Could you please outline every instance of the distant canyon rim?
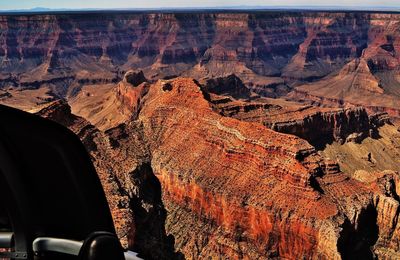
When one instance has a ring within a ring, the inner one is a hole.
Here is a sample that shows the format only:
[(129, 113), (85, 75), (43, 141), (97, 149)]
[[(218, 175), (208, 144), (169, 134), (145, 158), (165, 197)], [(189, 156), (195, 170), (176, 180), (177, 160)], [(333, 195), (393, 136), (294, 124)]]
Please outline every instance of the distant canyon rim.
[(78, 135), (89, 152), (104, 188), (119, 236), (124, 247), (137, 251), (146, 259), (200, 259), (204, 258), (245, 259), (400, 259), (400, 127), (400, 14), (387, 12), (223, 11), (190, 12), (113, 12), (29, 14), (0, 15), (0, 103), (27, 111), (60, 123)]

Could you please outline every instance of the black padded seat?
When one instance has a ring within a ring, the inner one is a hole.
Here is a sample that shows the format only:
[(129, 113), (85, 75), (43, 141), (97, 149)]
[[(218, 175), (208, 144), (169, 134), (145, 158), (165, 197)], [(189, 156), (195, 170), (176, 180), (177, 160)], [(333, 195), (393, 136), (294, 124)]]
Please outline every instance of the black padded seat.
[(55, 237), (83, 241), (94, 232), (101, 231), (116, 234), (106, 198), (101, 184), (87, 152), (77, 136), (69, 130), (59, 124), (19, 110), (0, 105), (0, 202), (1, 206), (0, 217), (1, 231), (8, 228), (3, 226), (7, 224), (14, 234), (14, 246), (15, 252), (19, 252), (19, 256), (25, 254), (27, 259), (33, 258), (32, 243), (36, 237)]

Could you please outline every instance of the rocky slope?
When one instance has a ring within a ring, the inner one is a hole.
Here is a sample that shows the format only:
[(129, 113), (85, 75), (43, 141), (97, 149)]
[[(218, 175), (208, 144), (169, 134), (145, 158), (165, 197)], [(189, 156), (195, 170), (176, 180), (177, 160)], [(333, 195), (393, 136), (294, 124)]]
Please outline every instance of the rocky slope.
[(122, 123), (130, 121), (136, 117), (140, 109), (140, 101), (147, 92), (149, 87), (149, 85), (142, 71), (137, 71), (129, 70), (124, 76), (123, 80), (116, 84), (104, 84), (92, 85), (83, 87), (77, 95), (69, 99), (69, 104), (71, 105), (73, 113), (74, 113), (85, 118), (101, 130), (106, 130), (117, 126)]
[[(117, 209), (133, 212), (134, 216), (126, 219), (131, 219), (124, 234), (129, 246), (148, 258), (202, 258), (206, 257), (239, 258), (273, 258), (278, 257), (290, 259), (307, 258), (345, 259), (358, 257), (369, 258), (375, 255), (384, 258), (398, 258), (399, 247), (396, 238), (398, 214), (396, 214), (398, 188), (397, 173), (375, 173), (371, 180), (355, 179), (340, 171), (334, 162), (328, 161), (316, 153), (315, 149), (304, 140), (294, 136), (278, 133), (258, 123), (242, 121), (220, 115), (214, 111), (201, 87), (192, 79), (178, 78), (173, 80), (160, 81), (150, 86), (148, 93), (140, 100), (141, 108), (137, 118), (101, 133), (91, 126), (94, 145), (87, 145), (100, 175), (108, 173), (106, 180), (119, 189), (106, 189), (107, 193), (118, 197), (112, 200)], [(59, 121), (75, 131), (88, 123), (78, 117), (61, 115), (71, 111), (62, 106), (54, 105), (41, 111), (40, 115)]]
[[(211, 11), (203, 13), (173, 13), (93, 14), (1, 16), (3, 49), (0, 54), (3, 58), (2, 68), (3, 73), (24, 73), (29, 68), (40, 68), (41, 75), (63, 73), (70, 76), (69, 70), (62, 72), (62, 68), (80, 69), (81, 75), (89, 70), (111, 71), (109, 66), (123, 65), (128, 63), (137, 67), (152, 67), (152, 71), (158, 69), (161, 73), (188, 70), (215, 74), (239, 72), (254, 72), (261, 75), (279, 75), (288, 64), (296, 64), (296, 74), (302, 70), (311, 71), (313, 66), (318, 66), (318, 71), (314, 69), (315, 76), (325, 75), (337, 66), (343, 65), (347, 61), (360, 56), (368, 41), (370, 25), (380, 26), (379, 22), (398, 19), (397, 15), (377, 15), (366, 13), (320, 13), (292, 12), (288, 13), (274, 12), (223, 13)], [(292, 76), (291, 69), (287, 68), (284, 73)], [(97, 65), (88, 67), (84, 65)], [(234, 68), (228, 67), (235, 64)], [(299, 59), (304, 61), (300, 64)]]
[[(351, 107), (344, 109), (338, 108), (318, 107), (310, 105), (305, 105), (280, 99), (256, 98), (249, 100), (239, 100), (234, 98), (237, 93), (244, 92), (245, 86), (242, 86), (241, 90), (237, 89), (240, 84), (233, 84), (228, 82), (221, 89), (230, 88), (230, 91), (219, 91), (207, 92), (211, 90), (205, 85), (202, 89), (207, 93), (207, 98), (213, 106), (213, 109), (222, 115), (239, 119), (244, 121), (261, 123), (271, 129), (280, 132), (295, 135), (304, 139), (317, 148), (321, 148), (330, 143), (335, 142), (342, 144), (349, 141), (358, 143), (367, 137), (377, 138), (379, 136), (378, 132), (378, 128), (386, 124), (391, 124), (390, 119), (387, 113), (369, 113), (362, 107)], [(223, 93), (225, 95), (218, 95), (213, 93)]]
[(371, 138), (369, 137), (363, 140), (359, 143), (348, 143), (341, 145), (336, 142), (327, 145), (323, 151), (323, 157), (330, 158), (340, 165), (341, 170), (352, 175), (359, 170), (363, 170), (369, 172), (375, 172), (389, 170), (398, 171), (400, 166), (400, 133), (396, 126), (387, 124), (378, 129), (379, 138)]
[(387, 13), (261, 12), (222, 12), (186, 13), (84, 13), (49, 15), (18, 15), (0, 16), (0, 102), (32, 112), (65, 125), (79, 136), (89, 151), (106, 192), (122, 245), (138, 251), (145, 259), (197, 259), (208, 258), (261, 259), (277, 258), (294, 259), (400, 259), (399, 226), (399, 135), (393, 119), (400, 118), (399, 29), (400, 15)]
[(269, 96), (284, 95), (294, 87), (298, 87), (293, 98), (311, 100), (338, 105), (345, 103), (369, 106), (371, 110), (388, 112), (392, 117), (399, 117), (399, 64), (398, 47), (400, 14), (348, 12), (340, 13), (308, 12), (226, 12), (210, 11), (189, 13), (180, 12), (170, 13), (92, 13), (88, 15), (84, 13), (49, 15), (18, 15), (0, 16), (0, 71), (1, 87), (35, 88), (48, 87), (52, 94), (64, 97), (75, 94), (82, 86), (115, 83), (121, 80), (124, 72), (132, 68), (141, 68), (151, 80), (174, 75), (188, 75), (197, 79), (208, 79), (229, 75), (234, 73), (258, 93)]
[(114, 221), (117, 232), (123, 246), (139, 251), (142, 257), (157, 259), (181, 259), (180, 255), (175, 253), (173, 247), (174, 241), (172, 237), (168, 236), (165, 231), (165, 225), (166, 211), (161, 200), (161, 187), (150, 166), (148, 149), (142, 135), (142, 127), (141, 123), (132, 122), (127, 125), (123, 124), (106, 132), (100, 131), (86, 120), (71, 113), (71, 107), (64, 101), (55, 101), (35, 114), (60, 123), (75, 132), (81, 139), (90, 154), (106, 194)]

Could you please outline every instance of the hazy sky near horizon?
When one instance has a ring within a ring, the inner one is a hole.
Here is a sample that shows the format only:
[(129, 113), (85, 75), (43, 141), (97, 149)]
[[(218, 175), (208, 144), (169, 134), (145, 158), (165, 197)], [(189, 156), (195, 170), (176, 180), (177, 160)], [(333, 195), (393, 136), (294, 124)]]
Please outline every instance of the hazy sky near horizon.
[(239, 6), (243, 5), (250, 6), (300, 6), (304, 5), (311, 6), (341, 6), (364, 7), (372, 6), (377, 7), (400, 7), (400, 0), (245, 0), (188, 0), (144, 0), (140, 1), (136, 0), (66, 0), (62, 1), (58, 0), (0, 0), (0, 10), (21, 9), (28, 9), (37, 7), (54, 8), (66, 8), (70, 9), (91, 8), (111, 9), (116, 8), (141, 8), (182, 7), (211, 7), (234, 6)]

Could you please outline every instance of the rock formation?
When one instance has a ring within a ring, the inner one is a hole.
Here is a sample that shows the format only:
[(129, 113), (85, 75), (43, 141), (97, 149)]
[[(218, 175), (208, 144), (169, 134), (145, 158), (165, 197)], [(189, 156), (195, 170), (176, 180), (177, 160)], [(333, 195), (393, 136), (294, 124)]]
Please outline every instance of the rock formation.
[(214, 109), (222, 115), (231, 117), (246, 121), (260, 123), (276, 131), (289, 134), (293, 134), (306, 140), (316, 147), (320, 148), (335, 141), (341, 144), (349, 141), (358, 143), (369, 136), (374, 137), (378, 137), (378, 128), (387, 123), (390, 124), (390, 119), (387, 113), (380, 113), (368, 114), (364, 108), (358, 107), (344, 109), (332, 108), (322, 108), (276, 99), (264, 99), (260, 98), (244, 102), (227, 96), (209, 94), (208, 99), (211, 103)]
[(82, 89), (75, 97), (70, 98), (69, 103), (71, 104), (73, 112), (78, 115), (84, 117), (101, 130), (106, 130), (133, 119), (136, 117), (140, 109), (141, 98), (147, 93), (149, 86), (142, 71), (136, 72), (132, 71), (128, 71), (125, 75), (122, 81), (116, 84), (97, 85), (87, 86)]
[(233, 73), (259, 94), (269, 96), (285, 95), (296, 86), (293, 99), (317, 100), (322, 103), (363, 105), (375, 112), (387, 112), (393, 117), (400, 117), (399, 82), (398, 30), (400, 19), (400, 14), (357, 12), (352, 13), (302, 12), (234, 12), (228, 13), (212, 11), (200, 13), (126, 13), (116, 14), (92, 13), (26, 15), (0, 15), (0, 60), (0, 87), (36, 88), (48, 87), (53, 95), (69, 98), (85, 85), (114, 84), (120, 81), (123, 73), (133, 67), (142, 69), (150, 79), (158, 79), (175, 75), (185, 75), (198, 79), (224, 77)]
[(400, 136), (394, 123), (400, 117), (399, 14), (362, 12), (209, 12), (113, 13), (85, 13), (0, 16), (0, 102), (33, 112), (68, 127), (81, 138), (91, 156), (107, 195), (119, 236), (124, 246), (139, 252), (145, 259), (194, 259), (211, 258), (258, 259), (282, 258), (289, 259), (399, 259), (399, 176)]
[(65, 101), (56, 101), (36, 114), (57, 122), (67, 127), (76, 133), (81, 139), (90, 154), (106, 194), (114, 221), (117, 233), (123, 246), (141, 252), (141, 256), (145, 258), (162, 259), (181, 259), (180, 255), (174, 252), (174, 238), (166, 235), (165, 228), (166, 211), (161, 200), (161, 190), (160, 183), (153, 173), (149, 163), (149, 154), (142, 136), (142, 124), (132, 122), (127, 125), (122, 124), (105, 132), (100, 131), (86, 120), (71, 113), (71, 109)]
[(243, 83), (240, 78), (233, 74), (230, 75), (226, 77), (223, 77), (208, 79), (204, 85), (203, 89), (207, 92), (221, 95), (222, 94), (229, 95), (235, 98), (242, 98), (247, 99), (251, 96), (251, 92)]
[[(179, 78), (172, 80), (161, 80), (151, 86), (142, 100), (142, 107), (137, 118), (106, 131), (93, 138), (96, 149), (88, 147), (100, 176), (105, 173), (115, 190), (106, 188), (107, 193), (118, 197), (112, 201), (118, 210), (131, 210), (135, 217), (121, 217), (132, 221), (125, 224), (131, 227), (120, 233), (131, 248), (137, 250), (148, 258), (201, 258), (205, 257), (262, 258), (282, 257), (290, 259), (307, 258), (326, 258), (333, 259), (377, 256), (391, 258), (398, 257), (396, 238), (397, 227), (389, 223), (397, 223), (398, 215), (391, 211), (396, 202), (386, 196), (396, 198), (398, 173), (392, 173), (387, 181), (382, 179), (380, 188), (366, 182), (352, 179), (349, 175), (340, 171), (337, 164), (318, 155), (313, 147), (304, 140), (294, 136), (275, 132), (258, 123), (241, 121), (237, 119), (222, 116), (217, 113), (196, 81), (186, 78)], [(60, 122), (74, 129), (82, 125), (82, 119), (69, 120), (69, 116), (58, 116), (62, 111), (69, 112), (68, 108), (62, 107), (60, 112), (53, 105), (39, 113)]]
[(293, 134), (307, 140), (315, 146), (318, 146), (335, 141), (341, 144), (349, 141), (359, 143), (368, 136), (377, 137), (378, 128), (386, 123), (390, 123), (388, 116), (373, 115), (369, 116), (364, 108), (355, 108), (353, 109), (346, 109), (333, 111), (317, 112), (310, 114), (304, 114), (304, 117), (299, 119), (288, 117), (288, 121), (280, 120), (272, 120), (265, 124), (275, 131), (286, 133)]

